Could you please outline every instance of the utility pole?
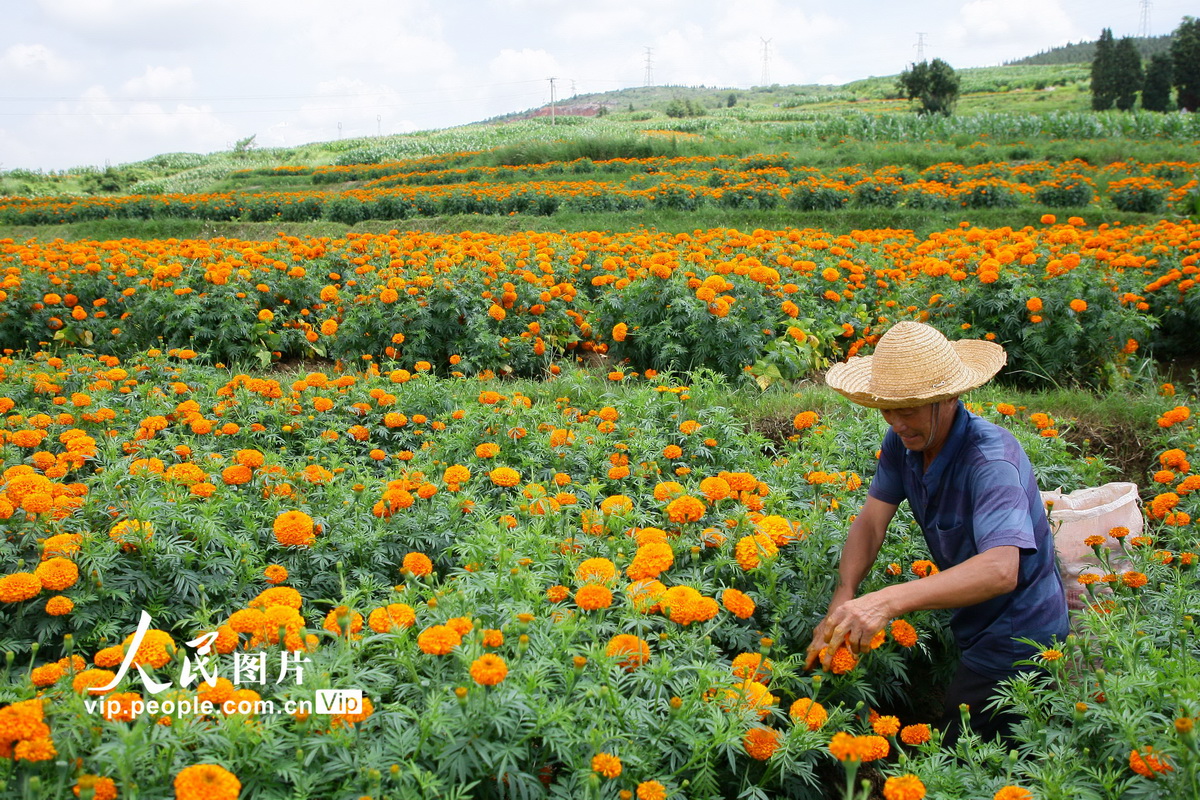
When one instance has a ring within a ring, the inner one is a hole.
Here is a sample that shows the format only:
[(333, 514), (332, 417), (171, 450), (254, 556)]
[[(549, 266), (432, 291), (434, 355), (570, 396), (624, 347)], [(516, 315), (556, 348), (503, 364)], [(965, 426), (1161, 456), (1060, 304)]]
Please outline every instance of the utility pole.
[(925, 43), (924, 38), (927, 34), (926, 32), (917, 32), (918, 40), (915, 46), (917, 52), (916, 61), (915, 63), (921, 63), (925, 61), (924, 48)]
[(383, 114), (375, 114), (375, 136), (383, 136)]
[(770, 65), (770, 57), (769, 46), (772, 39), (764, 39), (760, 37), (763, 46), (762, 63), (762, 71), (760, 85), (765, 87), (771, 85), (769, 63)]
[(1151, 0), (1140, 0), (1140, 14), (1139, 37), (1148, 38), (1151, 34), (1150, 30), (1151, 10), (1152, 5)]
[(548, 78), (550, 85), (550, 104), (552, 125), (555, 124), (556, 111), (555, 104), (555, 86), (556, 76)]
[(651, 47), (645, 47), (645, 63), (644, 86), (648, 87), (653, 85), (652, 49)]

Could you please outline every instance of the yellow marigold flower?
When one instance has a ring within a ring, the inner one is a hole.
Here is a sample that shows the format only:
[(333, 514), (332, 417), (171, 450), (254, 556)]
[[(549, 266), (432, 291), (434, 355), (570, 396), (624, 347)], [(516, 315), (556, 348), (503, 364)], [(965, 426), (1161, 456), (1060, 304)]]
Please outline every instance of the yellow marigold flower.
[(323, 628), (339, 636), (346, 636), (351, 639), (358, 639), (364, 623), (362, 614), (343, 605), (339, 605), (330, 610), (323, 621)]
[(592, 771), (600, 775), (605, 778), (614, 779), (621, 775), (622, 771), (622, 765), (620, 759), (616, 756), (603, 752), (595, 755), (591, 762)]
[(780, 733), (776, 729), (764, 727), (753, 727), (748, 730), (743, 738), (743, 747), (748, 756), (756, 760), (766, 761), (775, 753), (780, 744)]
[(174, 778), (175, 800), (237, 800), (242, 785), (233, 773), (216, 764), (195, 764), (182, 769)]
[(485, 686), (495, 686), (504, 680), (509, 672), (504, 660), (495, 654), (485, 654), (473, 662), (470, 668), (470, 675), (476, 683)]
[(274, 564), (267, 566), (264, 570), (264, 575), (268, 583), (276, 584), (281, 583), (288, 579), (288, 572), (286, 568), (280, 565)]
[(656, 542), (652, 541), (638, 547), (630, 566), (626, 570), (627, 576), (634, 581), (657, 578), (660, 574), (671, 567), (674, 562), (674, 555), (671, 546), (665, 542)]

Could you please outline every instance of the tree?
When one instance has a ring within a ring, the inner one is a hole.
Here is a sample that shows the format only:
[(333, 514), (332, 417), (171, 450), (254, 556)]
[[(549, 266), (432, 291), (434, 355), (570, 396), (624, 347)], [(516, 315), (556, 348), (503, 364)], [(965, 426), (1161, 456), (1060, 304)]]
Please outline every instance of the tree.
[(1174, 33), (1171, 49), (1173, 80), (1177, 93), (1178, 108), (1189, 111), (1200, 110), (1200, 19), (1185, 17)]
[(897, 80), (897, 86), (902, 96), (921, 101), (921, 108), (918, 113), (927, 114), (932, 113), (951, 114), (959, 94), (960, 80), (953, 68), (946, 62), (940, 59), (935, 59), (931, 62), (924, 61), (904, 71)]
[(1091, 68), (1092, 109), (1098, 111), (1110, 109), (1116, 99), (1114, 60), (1115, 48), (1111, 29), (1104, 28), (1096, 44), (1096, 49)]
[(1128, 110), (1133, 107), (1144, 79), (1141, 57), (1132, 38), (1127, 36), (1118, 41), (1113, 51), (1113, 85), (1117, 109)]
[(1148, 111), (1166, 112), (1170, 105), (1170, 96), (1172, 84), (1172, 60), (1169, 55), (1160, 53), (1155, 55), (1151, 58), (1146, 70), (1142, 90), (1142, 107)]

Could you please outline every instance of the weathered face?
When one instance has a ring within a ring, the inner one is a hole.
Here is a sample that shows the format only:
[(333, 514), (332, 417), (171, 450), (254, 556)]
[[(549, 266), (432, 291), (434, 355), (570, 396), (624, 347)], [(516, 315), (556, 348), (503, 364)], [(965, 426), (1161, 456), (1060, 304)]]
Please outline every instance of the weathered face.
[[(893, 409), (881, 409), (881, 413), (894, 432), (899, 435), (905, 447), (910, 451), (919, 452), (939, 447), (948, 433), (953, 421), (953, 410), (957, 403), (957, 397), (940, 402), (916, 407)], [(935, 419), (934, 410), (936, 406), (942, 406)], [(937, 425), (937, 430), (932, 429)]]

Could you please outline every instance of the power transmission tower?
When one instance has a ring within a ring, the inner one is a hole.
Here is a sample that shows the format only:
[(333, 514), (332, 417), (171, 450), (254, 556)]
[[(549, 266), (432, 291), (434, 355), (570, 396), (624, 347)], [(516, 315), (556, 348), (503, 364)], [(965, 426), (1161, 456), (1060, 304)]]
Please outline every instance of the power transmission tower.
[(1140, 0), (1140, 12), (1139, 37), (1146, 38), (1150, 37), (1151, 33), (1151, 0)]
[(644, 86), (648, 87), (653, 85), (652, 49), (653, 48), (645, 47), (645, 63)]
[(556, 77), (550, 77), (548, 79), (550, 86), (550, 105), (552, 125), (554, 125), (556, 120), (555, 91), (555, 85)]
[(763, 45), (762, 66), (762, 72), (760, 82), (760, 86), (771, 86), (770, 73), (770, 53), (769, 46), (772, 39), (764, 39), (760, 37)]
[(924, 48), (925, 44), (924, 37), (928, 34), (925, 32), (917, 32), (918, 39), (916, 44), (913, 46), (916, 48), (917, 54), (915, 63), (921, 63), (925, 61)]

